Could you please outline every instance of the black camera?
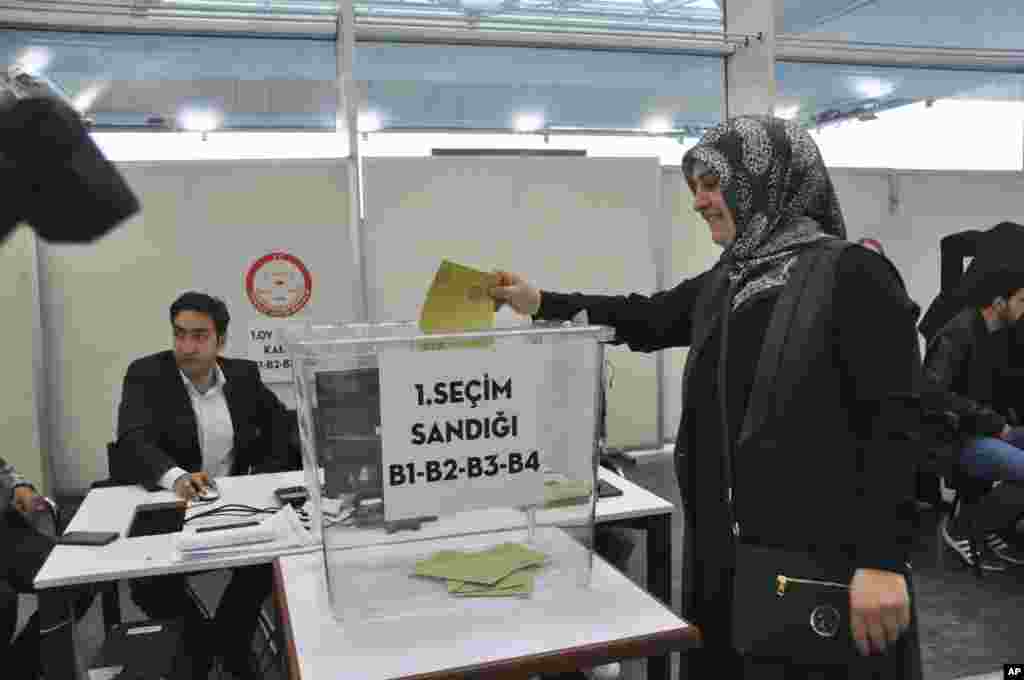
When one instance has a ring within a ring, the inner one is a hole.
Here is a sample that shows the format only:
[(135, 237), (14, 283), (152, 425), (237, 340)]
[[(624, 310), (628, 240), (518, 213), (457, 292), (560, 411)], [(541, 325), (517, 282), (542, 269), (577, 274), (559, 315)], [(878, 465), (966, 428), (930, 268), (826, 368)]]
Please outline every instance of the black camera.
[(58, 243), (89, 243), (104, 235), (120, 223), (140, 211), (139, 202), (116, 169), (103, 155), (89, 135), (85, 119), (46, 80), (28, 74), (16, 66), (0, 74), (0, 179), (3, 189), (0, 205), (0, 244), (23, 221), (28, 223), (44, 241)]

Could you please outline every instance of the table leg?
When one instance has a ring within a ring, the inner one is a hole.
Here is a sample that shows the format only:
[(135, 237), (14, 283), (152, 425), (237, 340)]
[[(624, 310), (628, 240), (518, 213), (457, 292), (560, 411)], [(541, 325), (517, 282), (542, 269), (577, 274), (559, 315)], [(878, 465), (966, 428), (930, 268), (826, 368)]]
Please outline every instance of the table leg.
[(85, 676), (78, 662), (78, 650), (76, 628), (72, 607), (71, 593), (64, 588), (49, 588), (38, 591), (38, 605), (41, 631), (40, 650), (44, 675), (47, 680), (82, 680)]
[(646, 537), (647, 583), (648, 591), (663, 602), (668, 608), (672, 607), (671, 588), (672, 553), (671, 546), (671, 514), (648, 517)]
[(299, 680), (300, 674), (295, 644), (291, 631), (290, 615), (281, 567), (280, 558), (273, 562), (274, 574), (274, 580), (273, 595), (277, 617), (282, 662), (281, 675), (291, 680)]
[(117, 580), (112, 582), (101, 585), (101, 598), (104, 628), (109, 633), (114, 626), (121, 623), (121, 611), (119, 593), (120, 584)]
[[(672, 580), (672, 513), (665, 514), (605, 522), (603, 526), (621, 526), (644, 531), (646, 536), (646, 561), (647, 565), (646, 590), (671, 610), (672, 606), (671, 588)], [(668, 680), (670, 673), (670, 655), (647, 657), (647, 676), (652, 680)]]
[[(672, 549), (671, 514), (665, 514), (646, 518), (646, 529), (647, 589), (652, 595), (661, 600), (666, 607), (672, 608), (671, 579), (672, 569)], [(669, 680), (671, 666), (670, 655), (649, 657), (647, 661), (647, 674), (649, 680)]]

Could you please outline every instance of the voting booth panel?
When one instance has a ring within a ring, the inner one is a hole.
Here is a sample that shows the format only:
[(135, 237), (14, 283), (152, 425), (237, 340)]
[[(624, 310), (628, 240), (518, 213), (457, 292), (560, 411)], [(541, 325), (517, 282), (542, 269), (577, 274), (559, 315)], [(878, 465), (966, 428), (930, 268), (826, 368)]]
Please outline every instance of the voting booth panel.
[(314, 530), (323, 543), (328, 589), (334, 614), (344, 620), (361, 620), (465, 606), (474, 596), (555, 597), (560, 589), (589, 585), (597, 472), (598, 390), (603, 378), (603, 343), (613, 338), (606, 327), (560, 324), (506, 327), (488, 331), (425, 335), (411, 322), (293, 327), (286, 332), (294, 370), (305, 479), (312, 500)]

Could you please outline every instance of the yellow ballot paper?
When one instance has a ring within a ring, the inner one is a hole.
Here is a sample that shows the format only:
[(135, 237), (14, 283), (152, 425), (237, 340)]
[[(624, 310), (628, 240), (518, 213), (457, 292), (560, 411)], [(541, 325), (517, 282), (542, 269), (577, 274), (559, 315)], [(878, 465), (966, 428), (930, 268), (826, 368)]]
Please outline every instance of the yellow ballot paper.
[(526, 567), (507, 576), (492, 586), (462, 581), (448, 580), (448, 593), (460, 597), (492, 597), (527, 596), (533, 592), (535, 573), (538, 567)]
[(545, 495), (545, 507), (557, 507), (581, 504), (589, 502), (593, 487), (588, 480), (547, 480), (544, 487)]
[(426, 333), (488, 330), (494, 327), (495, 307), (487, 291), (496, 283), (496, 275), (480, 271), (443, 259), (428, 292), (421, 311), (420, 328)]
[(483, 585), (493, 587), (508, 576), (524, 568), (542, 564), (547, 560), (547, 555), (515, 543), (505, 543), (485, 551), (470, 553), (458, 551), (440, 551), (429, 558), (416, 563), (414, 574), (418, 576), (424, 576)]

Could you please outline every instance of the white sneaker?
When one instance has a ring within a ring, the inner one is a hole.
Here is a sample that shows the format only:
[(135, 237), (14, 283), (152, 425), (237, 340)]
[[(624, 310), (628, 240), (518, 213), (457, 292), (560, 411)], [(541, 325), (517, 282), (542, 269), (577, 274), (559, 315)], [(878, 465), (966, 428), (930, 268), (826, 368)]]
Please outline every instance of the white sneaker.
[(620, 677), (621, 673), (621, 666), (619, 662), (611, 663), (591, 668), (587, 673), (592, 680), (614, 680)]
[(1003, 561), (1014, 566), (1024, 566), (1024, 551), (1006, 541), (998, 534), (993, 532), (988, 534), (984, 537), (985, 544), (994, 555)]
[[(941, 523), (941, 535), (947, 546), (954, 550), (967, 566), (973, 567), (975, 563), (974, 555), (968, 537), (955, 535), (949, 530), (949, 521), (947, 516)], [(990, 557), (985, 546), (982, 551), (980, 568), (984, 571), (999, 572), (1006, 571), (1008, 565), (1001, 560)]]

